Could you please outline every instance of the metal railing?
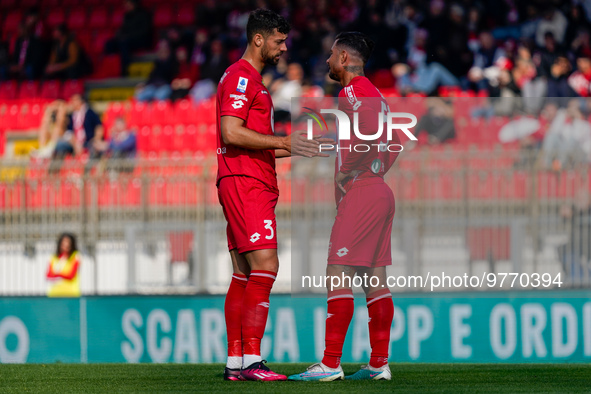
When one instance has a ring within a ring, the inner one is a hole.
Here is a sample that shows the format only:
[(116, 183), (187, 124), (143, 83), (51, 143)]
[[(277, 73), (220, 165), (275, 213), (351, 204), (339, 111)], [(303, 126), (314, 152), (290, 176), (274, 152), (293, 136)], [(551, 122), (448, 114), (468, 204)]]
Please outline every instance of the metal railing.
[[(50, 171), (49, 164), (26, 161), (0, 161), (0, 295), (42, 295), (45, 290), (45, 270), (59, 233), (67, 230), (77, 234), (82, 255), (82, 290), (88, 294), (170, 293), (224, 292), (228, 282), (230, 267), (225, 238), (225, 222), (217, 199), (215, 158), (174, 156), (92, 163), (69, 161)], [(543, 169), (539, 155), (514, 149), (482, 149), (443, 147), (405, 151), (386, 178), (396, 197), (396, 213), (393, 230), (393, 265), (388, 272), (399, 275), (424, 274), (438, 272), (479, 274), (483, 272), (549, 273), (562, 275), (564, 286), (590, 286), (590, 175), (588, 164), (581, 162), (559, 172)], [(281, 198), (277, 209), (280, 259), (282, 266), (276, 287), (277, 291), (292, 291), (294, 276), (323, 272), (330, 229), (335, 212), (332, 159), (278, 160)], [(315, 240), (307, 251), (296, 250), (303, 236)]]

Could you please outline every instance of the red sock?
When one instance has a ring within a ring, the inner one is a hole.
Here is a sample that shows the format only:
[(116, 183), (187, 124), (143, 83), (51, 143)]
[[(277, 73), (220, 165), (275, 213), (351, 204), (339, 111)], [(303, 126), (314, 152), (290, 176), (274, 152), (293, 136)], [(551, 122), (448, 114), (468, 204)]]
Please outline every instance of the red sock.
[(271, 271), (259, 270), (252, 270), (243, 296), (242, 313), (242, 346), (244, 355), (260, 355), (260, 343), (263, 336), (267, 320), (269, 305), (269, 298), (272, 287), (276, 278), (276, 273)]
[(367, 303), (369, 319), (369, 332), (371, 349), (372, 349), (369, 365), (375, 368), (379, 368), (385, 365), (388, 361), (391, 325), (393, 320), (394, 308), (391, 294), (389, 289), (382, 289), (368, 295), (367, 299)]
[(246, 276), (241, 274), (233, 274), (231, 282), (226, 296), (224, 309), (227, 333), (228, 347), (228, 357), (242, 357), (242, 341), (241, 312), (243, 300), (243, 296), (247, 285), (248, 280)]
[(342, 350), (349, 325), (353, 316), (354, 308), (354, 297), (351, 289), (341, 289), (341, 290), (328, 291), (326, 328), (325, 331), (325, 347), (324, 356), (322, 360), (323, 364), (331, 368), (338, 368), (342, 354)]

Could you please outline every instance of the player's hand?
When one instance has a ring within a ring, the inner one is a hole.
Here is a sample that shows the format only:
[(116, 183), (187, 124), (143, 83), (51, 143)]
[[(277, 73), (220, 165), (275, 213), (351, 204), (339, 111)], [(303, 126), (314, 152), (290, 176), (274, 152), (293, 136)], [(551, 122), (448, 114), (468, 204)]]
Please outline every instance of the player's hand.
[(328, 157), (328, 155), (320, 152), (320, 143), (330, 144), (330, 143), (334, 144), (333, 140), (316, 136), (312, 139), (307, 139), (307, 133), (303, 132), (295, 132), (285, 138), (285, 149), (289, 151), (294, 156), (296, 155), (310, 158), (318, 156), (321, 157)]
[(355, 170), (350, 173), (346, 174), (345, 174), (339, 171), (335, 177), (335, 182), (337, 186), (343, 193), (344, 194), (346, 194), (346, 189), (345, 191), (344, 184), (347, 178), (358, 176), (357, 175), (361, 172), (357, 170)]

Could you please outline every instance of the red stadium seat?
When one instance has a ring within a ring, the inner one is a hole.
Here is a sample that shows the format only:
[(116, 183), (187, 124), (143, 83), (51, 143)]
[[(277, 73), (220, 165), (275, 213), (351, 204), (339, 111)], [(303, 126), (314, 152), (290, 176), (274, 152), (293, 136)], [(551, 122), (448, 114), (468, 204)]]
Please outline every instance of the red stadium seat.
[(41, 5), (42, 9), (51, 9), (60, 6), (61, 0), (41, 0)]
[(177, 13), (176, 23), (181, 26), (192, 26), (195, 22), (195, 9), (194, 5), (185, 3), (183, 4), (179, 4), (179, 7)]
[(163, 127), (162, 132), (160, 136), (158, 145), (161, 151), (165, 151), (170, 152), (174, 151), (173, 142), (175, 131), (172, 125), (168, 125)]
[(39, 95), (40, 98), (49, 99), (58, 99), (60, 96), (60, 82), (56, 80), (50, 80), (44, 82), (41, 88)]
[(161, 5), (156, 8), (154, 14), (153, 19), (153, 23), (155, 27), (159, 28), (163, 28), (172, 25), (174, 21), (172, 8), (170, 4), (164, 4), (166, 5)]
[(148, 114), (150, 122), (154, 124), (175, 124), (178, 122), (174, 116), (174, 109), (172, 105), (169, 101), (159, 101), (154, 103), (153, 103)]
[(22, 12), (19, 10), (15, 10), (9, 13), (8, 14), (4, 22), (3, 29), (6, 32), (13, 32), (17, 31), (19, 25), (22, 19)]
[(77, 94), (83, 94), (84, 92), (84, 85), (82, 81), (78, 80), (67, 80), (63, 85), (62, 92), (61, 96), (66, 99), (69, 99), (72, 95)]
[(0, 8), (3, 9), (13, 9), (17, 3), (16, 0), (3, 0), (1, 1), (0, 2)]
[(22, 99), (29, 99), (36, 98), (38, 95), (39, 87), (39, 83), (36, 81), (25, 81), (27, 82), (22, 82), (19, 89), (18, 96), (17, 98)]
[(94, 8), (89, 17), (88, 22), (88, 27), (90, 28), (97, 29), (95, 28), (103, 29), (108, 27), (109, 23), (108, 11), (106, 7), (102, 6), (103, 7), (98, 7)]
[(96, 32), (93, 42), (90, 48), (88, 49), (90, 54), (99, 54), (103, 53), (106, 42), (113, 37), (114, 33), (109, 29), (103, 29), (105, 30), (100, 30)]
[(67, 7), (69, 7), (81, 5), (83, 0), (62, 0), (62, 6)]
[(60, 7), (61, 8), (56, 8), (51, 10), (48, 14), (46, 18), (46, 22), (49, 27), (52, 28), (60, 24), (64, 23), (66, 19), (64, 9)]
[(111, 25), (116, 28), (121, 26), (123, 23), (125, 12), (123, 8), (121, 8), (119, 3), (117, 3), (117, 4), (110, 15)]
[(38, 0), (20, 0), (19, 3), (20, 8), (23, 9), (29, 9), (38, 5)]
[(191, 152), (197, 152), (198, 143), (197, 140), (197, 127), (194, 125), (189, 125), (185, 128), (184, 133), (184, 144), (186, 145), (186, 149), (190, 151)]
[(137, 150), (140, 152), (147, 152), (151, 151), (151, 128), (148, 126), (143, 126), (139, 131), (137, 137)]
[(86, 26), (87, 17), (86, 12), (86, 8), (75, 8), (70, 11), (67, 20), (67, 25), (69, 29), (73, 30), (77, 30), (85, 28)]
[(15, 99), (17, 95), (17, 84), (15, 81), (11, 80), (12, 81), (8, 81), (0, 82), (0, 100), (8, 100)]
[(372, 73), (368, 77), (377, 88), (390, 88), (394, 87), (395, 81), (394, 77), (389, 69), (384, 69), (382, 70), (378, 70)]

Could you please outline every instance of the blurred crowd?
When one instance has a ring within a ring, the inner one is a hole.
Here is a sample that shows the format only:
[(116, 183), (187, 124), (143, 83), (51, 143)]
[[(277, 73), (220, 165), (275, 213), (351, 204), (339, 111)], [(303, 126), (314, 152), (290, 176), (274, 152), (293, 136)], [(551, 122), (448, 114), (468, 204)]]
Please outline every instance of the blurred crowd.
[[(207, 0), (195, 7), (195, 25), (186, 27), (172, 26), (156, 30), (153, 26), (153, 14), (137, 0), (126, 0), (121, 4), (125, 11), (122, 25), (105, 44), (104, 54), (118, 53), (121, 57), (121, 74), (125, 77), (134, 52), (151, 50), (157, 54), (156, 66), (149, 79), (138, 93), (138, 99), (145, 100), (182, 97), (190, 93), (198, 99), (209, 94), (226, 67), (240, 57), (246, 44), (245, 29), (249, 11), (259, 7), (271, 8), (290, 20), (293, 26), (288, 45), (287, 62), (300, 64), (303, 82), (330, 91), (336, 89), (326, 78), (325, 60), (336, 33), (345, 30), (360, 30), (370, 35), (378, 44), (367, 71), (390, 70), (393, 78), (385, 82), (395, 84), (402, 93), (415, 92), (434, 94), (439, 86), (460, 86), (464, 89), (485, 90), (492, 96), (514, 95), (564, 97), (577, 95), (586, 97), (591, 94), (591, 59), (590, 24), (591, 1), (461, 0), (455, 1), (433, 0), (344, 0), (311, 2), (304, 0), (237, 0), (221, 2)], [(77, 78), (92, 73), (92, 65), (74, 34), (61, 24), (49, 33), (42, 17), (45, 11), (34, 7), (24, 17), (17, 35), (0, 45), (0, 78)]]

